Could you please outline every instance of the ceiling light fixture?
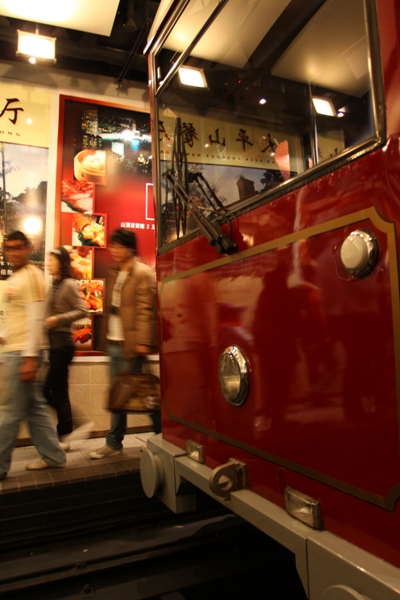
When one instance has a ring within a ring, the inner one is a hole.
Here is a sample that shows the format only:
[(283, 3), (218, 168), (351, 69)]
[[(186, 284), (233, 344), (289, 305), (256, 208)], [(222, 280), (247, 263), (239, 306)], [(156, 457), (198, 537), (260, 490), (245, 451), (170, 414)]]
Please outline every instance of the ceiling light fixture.
[(312, 97), (313, 104), (315, 109), (318, 114), (329, 116), (338, 116), (331, 100), (326, 98), (320, 97)]
[(56, 38), (39, 35), (38, 33), (32, 34), (33, 33), (28, 33), (18, 30), (18, 44), (17, 55), (22, 54), (30, 57), (29, 61), (34, 64), (37, 61), (30, 59), (44, 59), (56, 61), (55, 54), (55, 46)]
[(180, 80), (182, 84), (190, 86), (206, 88), (207, 84), (205, 76), (203, 70), (199, 68), (189, 67), (180, 67), (178, 71)]

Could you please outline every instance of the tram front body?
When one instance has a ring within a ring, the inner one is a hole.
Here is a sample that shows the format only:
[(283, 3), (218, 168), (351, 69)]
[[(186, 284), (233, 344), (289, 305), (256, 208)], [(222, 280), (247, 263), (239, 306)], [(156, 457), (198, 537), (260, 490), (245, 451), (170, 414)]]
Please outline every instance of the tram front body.
[[(371, 599), (399, 597), (399, 516), (396, 504), (400, 490), (398, 385), (400, 338), (398, 271), (399, 180), (399, 135), (400, 131), (398, 41), (393, 23), (400, 22), (400, 2), (393, 0), (317, 0), (312, 2), (239, 0), (162, 2), (148, 45), (152, 98), (154, 174), (158, 238), (157, 269), (159, 292), (163, 434), (150, 441), (142, 461), (143, 484), (147, 495), (158, 494), (174, 511), (193, 509), (192, 486), (199, 487), (295, 552), (299, 572), (309, 597), (342, 598), (342, 586)], [(332, 564), (348, 565), (350, 549), (357, 553), (357, 576), (333, 573)], [(383, 574), (377, 583), (367, 560), (379, 560)]]

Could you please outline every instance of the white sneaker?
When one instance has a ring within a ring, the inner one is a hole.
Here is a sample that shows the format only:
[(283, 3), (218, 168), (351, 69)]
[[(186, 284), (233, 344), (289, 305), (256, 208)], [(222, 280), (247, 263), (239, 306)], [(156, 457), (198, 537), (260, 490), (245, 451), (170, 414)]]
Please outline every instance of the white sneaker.
[(110, 447), (107, 444), (98, 450), (89, 453), (89, 457), (93, 459), (100, 459), (117, 455), (122, 454), (122, 449), (117, 450)]
[(55, 465), (51, 465), (47, 463), (41, 458), (40, 458), (35, 461), (35, 462), (26, 464), (25, 467), (26, 470), (41, 470), (51, 468), (62, 468), (66, 466), (66, 462), (59, 464)]
[(78, 440), (86, 439), (90, 437), (91, 433), (95, 427), (95, 423), (92, 421), (84, 424), (80, 426), (75, 429), (69, 434), (63, 437), (64, 442), (68, 444), (73, 441)]

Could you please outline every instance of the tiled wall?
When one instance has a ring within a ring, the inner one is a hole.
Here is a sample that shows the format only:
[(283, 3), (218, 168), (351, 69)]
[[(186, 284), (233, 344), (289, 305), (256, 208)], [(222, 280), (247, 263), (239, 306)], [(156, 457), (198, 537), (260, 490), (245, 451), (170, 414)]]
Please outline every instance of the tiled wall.
[[(95, 424), (93, 435), (98, 436), (104, 435), (108, 431), (110, 418), (109, 412), (105, 408), (109, 386), (108, 363), (106, 358), (95, 359), (91, 362), (89, 356), (83, 359), (75, 358), (70, 368), (69, 382), (70, 395), (75, 427), (92, 420)], [(152, 422), (149, 416), (145, 414), (129, 414), (128, 419), (128, 428), (142, 428), (151, 429)], [(20, 441), (29, 441), (29, 434), (25, 424), (22, 424), (18, 437)], [(2, 376), (2, 366), (0, 362), (0, 398), (2, 398), (5, 383)], [(158, 375), (158, 360), (151, 360), (151, 371)], [(55, 416), (53, 409), (49, 408), (56, 423)]]

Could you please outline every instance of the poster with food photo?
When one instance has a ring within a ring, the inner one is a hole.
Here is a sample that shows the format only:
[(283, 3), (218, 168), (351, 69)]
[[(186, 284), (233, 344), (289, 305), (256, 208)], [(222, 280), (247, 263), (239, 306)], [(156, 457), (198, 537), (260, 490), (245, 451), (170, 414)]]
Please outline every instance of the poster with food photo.
[(106, 154), (104, 150), (88, 149), (84, 149), (77, 154), (74, 159), (74, 175), (77, 180), (81, 182), (90, 182), (102, 185), (106, 185), (107, 181), (106, 176)]
[(85, 215), (77, 214), (73, 216), (72, 223), (72, 245), (74, 246), (105, 247), (105, 222), (106, 218), (105, 215)]
[(63, 180), (61, 186), (61, 212), (75, 212), (92, 214), (94, 211), (94, 184), (90, 182), (72, 180), (74, 181)]
[[(153, 267), (155, 263), (155, 222), (152, 191), (152, 155), (149, 112), (122, 105), (120, 99), (114, 103), (61, 95), (60, 100), (58, 149), (56, 183), (56, 233), (54, 245), (68, 246), (71, 255), (73, 276), (80, 282), (98, 281), (107, 277), (113, 259), (107, 248), (107, 239), (114, 230), (121, 227), (134, 231), (137, 236), (140, 260)], [(99, 290), (87, 290), (91, 304), (90, 315), (93, 320), (93, 338), (92, 347), (87, 341), (83, 349), (81, 342), (76, 347), (80, 350), (90, 350), (88, 354), (103, 352), (101, 340), (101, 321), (102, 313), (97, 306)]]
[(95, 279), (93, 280), (79, 280), (79, 288), (81, 295), (85, 301), (88, 312), (95, 313), (102, 313), (104, 306), (104, 299), (105, 279)]
[(65, 247), (69, 253), (71, 260), (71, 273), (72, 277), (79, 280), (84, 279), (93, 279), (93, 248), (86, 246), (79, 246), (75, 247), (71, 246), (65, 246)]
[(78, 320), (73, 323), (72, 330), (73, 339), (75, 347), (77, 351), (85, 351), (92, 350), (93, 346), (93, 324), (92, 317), (85, 317), (85, 318)]

